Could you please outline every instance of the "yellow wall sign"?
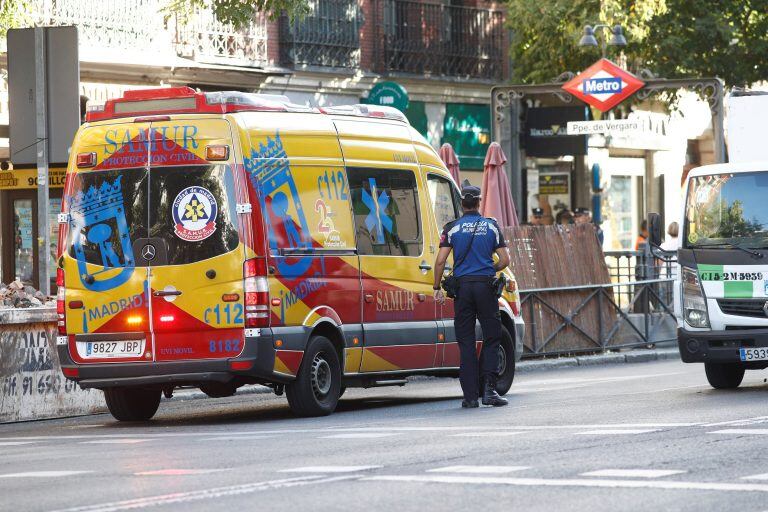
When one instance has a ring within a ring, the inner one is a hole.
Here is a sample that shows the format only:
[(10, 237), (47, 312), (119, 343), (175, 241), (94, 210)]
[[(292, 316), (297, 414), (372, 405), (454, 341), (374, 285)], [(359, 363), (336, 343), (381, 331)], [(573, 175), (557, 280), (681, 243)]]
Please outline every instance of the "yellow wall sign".
[[(10, 171), (0, 172), (0, 190), (15, 190), (32, 189), (37, 187), (37, 169), (22, 169)], [(56, 168), (49, 168), (49, 186), (52, 188), (63, 188), (65, 181), (66, 167), (58, 167)]]

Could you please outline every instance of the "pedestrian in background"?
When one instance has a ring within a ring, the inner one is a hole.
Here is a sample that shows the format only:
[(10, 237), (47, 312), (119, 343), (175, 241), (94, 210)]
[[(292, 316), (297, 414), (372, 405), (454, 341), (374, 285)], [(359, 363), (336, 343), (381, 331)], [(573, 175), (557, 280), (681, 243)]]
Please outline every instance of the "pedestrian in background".
[(679, 232), (679, 226), (677, 222), (673, 222), (669, 224), (667, 232), (668, 235), (660, 246), (661, 249), (667, 252), (676, 252), (679, 246), (678, 236)]
[[(461, 201), (464, 216), (445, 225), (441, 236), (440, 247), (434, 266), (434, 296), (437, 303), (444, 304), (446, 296), (440, 286), (447, 259), (452, 250), (454, 254), (453, 275), (457, 278), (459, 284), (454, 304), (455, 314), (454, 325), (460, 352), (460, 381), (464, 398), (462, 402), (462, 408), (478, 408), (480, 374), (483, 378), (482, 405), (503, 406), (509, 403), (496, 392), (499, 363), (499, 349), (502, 337), (502, 326), (500, 318), (498, 299), (494, 286), (495, 274), (508, 267), (509, 257), (502, 231), (495, 220), (483, 217), (478, 212), (482, 192), (478, 187), (466, 185), (462, 188)], [(477, 358), (475, 326), (479, 319), (483, 335), (483, 346), (480, 365)], [(493, 258), (494, 252), (499, 258), (495, 264)]]
[(634, 249), (636, 251), (641, 250), (641, 245), (646, 244), (649, 236), (647, 225), (647, 220), (644, 219), (641, 223), (640, 232), (635, 242)]
[[(575, 224), (587, 224), (592, 222), (592, 214), (590, 210), (586, 208), (582, 207), (578, 207), (574, 209), (574, 220)], [(599, 244), (602, 246), (604, 239), (604, 233), (602, 229), (596, 224), (594, 224)]]
[(574, 223), (574, 218), (573, 214), (570, 210), (566, 208), (557, 213), (555, 220), (556, 225), (568, 225)]

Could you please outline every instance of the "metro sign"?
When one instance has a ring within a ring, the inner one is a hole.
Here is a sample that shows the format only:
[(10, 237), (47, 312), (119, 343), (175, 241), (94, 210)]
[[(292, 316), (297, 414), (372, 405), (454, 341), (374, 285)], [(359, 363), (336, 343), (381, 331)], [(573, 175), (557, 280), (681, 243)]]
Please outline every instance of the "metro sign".
[(607, 59), (603, 58), (562, 86), (563, 89), (579, 99), (603, 112), (607, 111), (619, 104), (644, 86), (644, 82), (616, 65)]

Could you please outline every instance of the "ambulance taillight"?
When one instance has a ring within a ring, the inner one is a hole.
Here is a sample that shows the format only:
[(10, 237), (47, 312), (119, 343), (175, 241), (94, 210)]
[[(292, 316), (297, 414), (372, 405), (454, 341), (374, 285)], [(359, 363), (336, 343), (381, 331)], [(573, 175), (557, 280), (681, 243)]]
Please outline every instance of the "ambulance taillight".
[(58, 334), (63, 336), (67, 334), (66, 331), (65, 308), (65, 293), (64, 270), (58, 267), (56, 276), (57, 292), (57, 300), (56, 304), (57, 316), (57, 326)]
[(269, 297), (269, 288), (267, 274), (266, 258), (254, 258), (245, 261), (244, 266), (245, 322), (245, 328), (261, 327), (265, 327), (269, 325), (270, 314)]

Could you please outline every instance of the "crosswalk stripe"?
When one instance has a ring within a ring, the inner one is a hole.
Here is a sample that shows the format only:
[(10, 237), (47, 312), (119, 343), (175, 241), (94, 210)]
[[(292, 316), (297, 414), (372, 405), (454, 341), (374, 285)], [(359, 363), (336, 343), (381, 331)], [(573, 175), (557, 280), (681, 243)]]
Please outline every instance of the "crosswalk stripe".
[(280, 472), (289, 473), (349, 473), (381, 468), (383, 466), (375, 465), (368, 466), (310, 466), (279, 470)]
[(708, 432), (708, 434), (720, 434), (743, 435), (768, 435), (768, 429), (759, 429), (725, 429), (716, 431)]
[(135, 476), (182, 476), (193, 475), (208, 474), (222, 471), (226, 471), (226, 469), (165, 469), (161, 470), (153, 470), (134, 473)]
[(609, 477), (642, 478), (657, 478), (685, 473), (685, 471), (679, 470), (660, 470), (638, 469), (603, 469), (605, 470), (600, 470), (583, 473), (580, 476)]
[(742, 479), (747, 480), (759, 480), (764, 481), (768, 480), (768, 473), (763, 473), (765, 474), (759, 474), (742, 477)]
[(753, 492), (768, 493), (768, 484), (704, 482), (698, 482), (647, 480), (580, 479), (513, 478), (509, 477), (474, 476), (442, 475), (382, 475), (361, 478), (361, 481), (390, 482), (417, 483), (475, 484), (539, 487), (574, 487), (597, 488), (636, 488), (670, 490), (693, 490), (716, 491)]
[(602, 429), (600, 430), (592, 430), (580, 432), (575, 433), (578, 435), (615, 435), (636, 434), (640, 434), (656, 432), (659, 430), (657, 429)]
[(52, 478), (69, 476), (81, 474), (91, 473), (94, 471), (34, 471), (30, 472), (24, 472), (16, 473), (0, 474), (0, 478)]
[(13, 446), (26, 445), (35, 443), (35, 441), (9, 441), (7, 442), (0, 442), (0, 446)]
[(368, 439), (390, 437), (399, 435), (395, 433), (347, 433), (345, 434), (337, 434), (325, 436), (320, 436), (321, 439)]
[(461, 465), (457, 465), (455, 466), (451, 466), (427, 470), (427, 472), (450, 473), (473, 474), (502, 474), (529, 469), (529, 466), (483, 466)]
[(152, 440), (150, 439), (102, 439), (100, 440), (83, 441), (79, 444), (136, 444)]
[(503, 432), (471, 432), (455, 434), (451, 434), (450, 437), (503, 437), (526, 433), (527, 432), (521, 431), (505, 431)]

